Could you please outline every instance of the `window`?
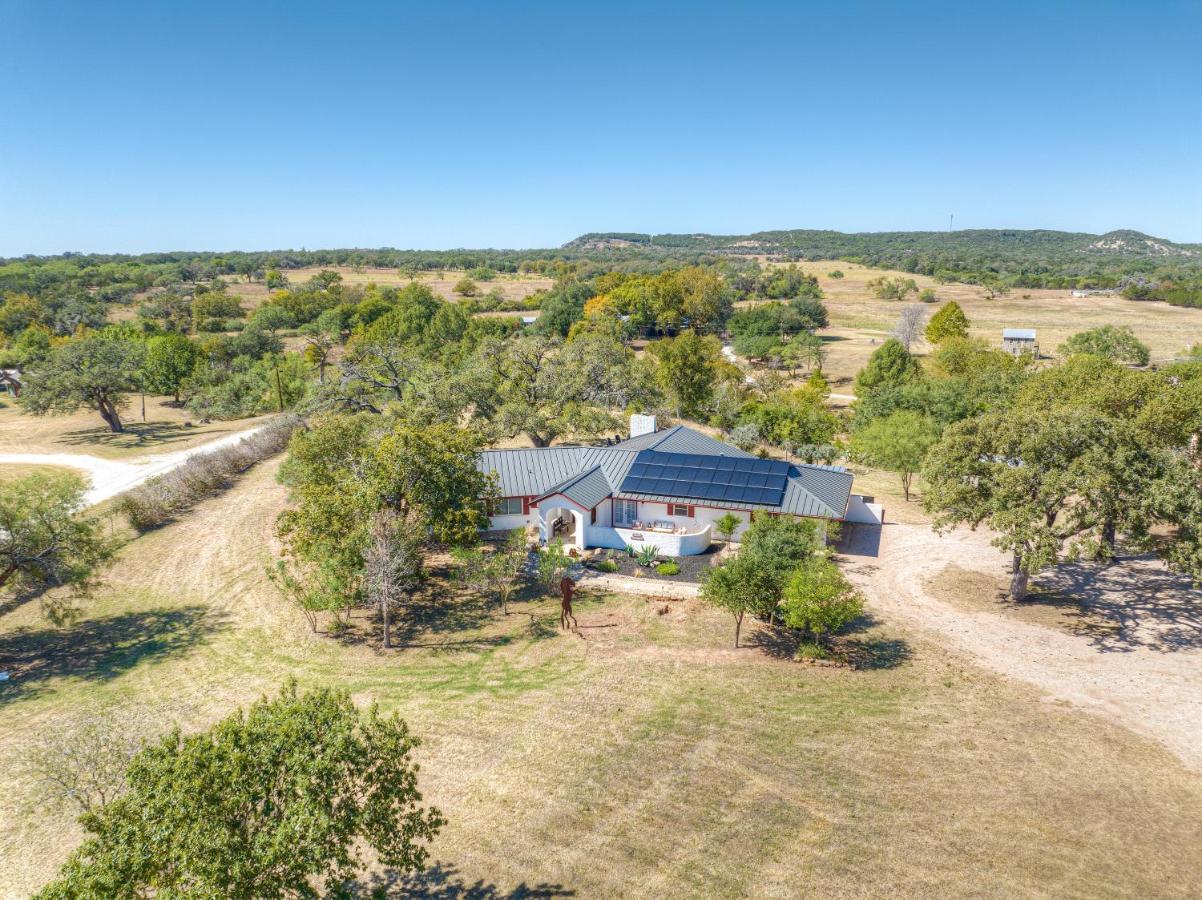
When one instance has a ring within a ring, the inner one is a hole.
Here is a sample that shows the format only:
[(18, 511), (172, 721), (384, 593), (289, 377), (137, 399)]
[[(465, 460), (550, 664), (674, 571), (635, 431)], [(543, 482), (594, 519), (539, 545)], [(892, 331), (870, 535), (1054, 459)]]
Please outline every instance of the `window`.
[(636, 501), (617, 499), (613, 501), (614, 521), (615, 525), (631, 525), (637, 518), (637, 511), (638, 505)]
[(682, 504), (668, 504), (668, 514), (674, 516), (692, 518), (694, 514), (693, 507)]
[(522, 498), (503, 498), (496, 500), (489, 515), (496, 516), (516, 515), (519, 516), (523, 514), (523, 505)]

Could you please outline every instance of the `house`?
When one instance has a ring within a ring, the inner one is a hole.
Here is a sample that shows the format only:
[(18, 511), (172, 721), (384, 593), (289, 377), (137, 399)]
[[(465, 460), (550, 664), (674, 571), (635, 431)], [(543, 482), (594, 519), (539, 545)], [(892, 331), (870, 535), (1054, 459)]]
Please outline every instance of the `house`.
[(848, 512), (852, 475), (841, 467), (798, 464), (762, 459), (686, 426), (657, 430), (655, 416), (632, 416), (630, 438), (596, 446), (484, 450), (477, 467), (496, 477), (501, 496), (489, 511), (491, 530), (537, 527), (540, 541), (547, 542), (561, 535), (566, 545), (577, 549), (655, 546), (663, 556), (702, 554), (710, 544), (715, 520), (731, 512), (743, 523), (735, 533), (736, 540), (757, 512), (842, 521)]
[(19, 397), (22, 384), (19, 371), (15, 369), (0, 369), (0, 394), (5, 394), (15, 398)]
[(1036, 331), (1033, 329), (1005, 328), (1002, 333), (1003, 349), (1016, 357), (1027, 352), (1038, 359), (1039, 354), (1036, 338)]

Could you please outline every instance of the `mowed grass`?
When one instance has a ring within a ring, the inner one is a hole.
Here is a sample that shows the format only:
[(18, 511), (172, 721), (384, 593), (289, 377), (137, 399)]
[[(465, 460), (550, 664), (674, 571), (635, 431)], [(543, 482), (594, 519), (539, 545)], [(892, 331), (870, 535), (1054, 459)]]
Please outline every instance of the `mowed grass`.
[(44, 475), (71, 472), (71, 470), (62, 467), (39, 465), (13, 464), (0, 464), (0, 482), (16, 480), (37, 474)]
[(107, 708), (148, 734), (170, 725), (200, 729), (295, 675), (303, 685), (332, 684), (403, 714), (426, 741), (419, 752), (424, 792), (450, 819), (434, 848), (433, 889), (558, 892), (584, 896), (1196, 896), (1202, 888), (1202, 783), (1161, 748), (1106, 721), (1041, 702), (1036, 693), (973, 668), (882, 622), (855, 635), (879, 663), (860, 672), (794, 664), (774, 633), (750, 627), (745, 649), (732, 650), (732, 620), (695, 602), (667, 603), (626, 596), (584, 596), (577, 608), (581, 635), (559, 633), (557, 601), (525, 599), (507, 616), (472, 598), (447, 598), (442, 614), (400, 634), (407, 647), (389, 652), (313, 634), (266, 582), (262, 568), (275, 549), (271, 523), (285, 501), (272, 462), (253, 469), (233, 490), (126, 546), (103, 591), (76, 626), (53, 630), (37, 616), (36, 602), (0, 607), (0, 665), (16, 675), (0, 692), (0, 813), (0, 894), (23, 896), (45, 881), (82, 835), (67, 811), (46, 806), (19, 761), (29, 741), (69, 731), (80, 719)]
[(268, 417), (202, 423), (188, 410), (176, 405), (170, 397), (147, 396), (143, 421), (141, 397), (135, 396), (121, 413), (125, 432), (113, 433), (94, 410), (81, 410), (73, 414), (36, 416), (26, 413), (16, 403), (0, 408), (0, 453), (83, 453), (109, 459), (128, 459), (147, 454), (180, 450), (252, 427)]

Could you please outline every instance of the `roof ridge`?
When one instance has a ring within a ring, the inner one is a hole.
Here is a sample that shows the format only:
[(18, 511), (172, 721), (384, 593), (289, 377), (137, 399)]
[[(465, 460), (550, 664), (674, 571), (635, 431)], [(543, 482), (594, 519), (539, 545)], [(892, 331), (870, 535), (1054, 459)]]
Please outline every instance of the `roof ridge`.
[(566, 479), (551, 486), (538, 495), (540, 498), (548, 496), (568, 489), (585, 477), (596, 471), (600, 471), (604, 477), (604, 472), (600, 464), (595, 464), (589, 468), (571, 475)]

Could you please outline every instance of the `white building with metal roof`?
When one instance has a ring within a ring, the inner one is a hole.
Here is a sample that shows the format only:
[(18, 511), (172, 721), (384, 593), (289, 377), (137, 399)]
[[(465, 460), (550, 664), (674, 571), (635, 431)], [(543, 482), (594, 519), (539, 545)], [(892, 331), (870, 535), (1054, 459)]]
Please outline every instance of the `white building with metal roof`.
[(624, 441), (598, 446), (487, 450), (480, 455), (478, 467), (495, 478), (500, 498), (490, 512), (490, 528), (497, 530), (536, 527), (543, 542), (561, 535), (568, 546), (580, 549), (655, 546), (663, 556), (696, 555), (709, 546), (715, 521), (730, 512), (743, 522), (735, 536), (736, 540), (756, 512), (841, 520), (846, 516), (853, 476), (843, 468), (765, 460), (683, 425), (657, 431), (654, 417), (632, 417), (632, 436)]
[(1035, 329), (1019, 328), (1004, 328), (1002, 332), (1003, 349), (1016, 357), (1025, 353), (1038, 357), (1039, 351)]

